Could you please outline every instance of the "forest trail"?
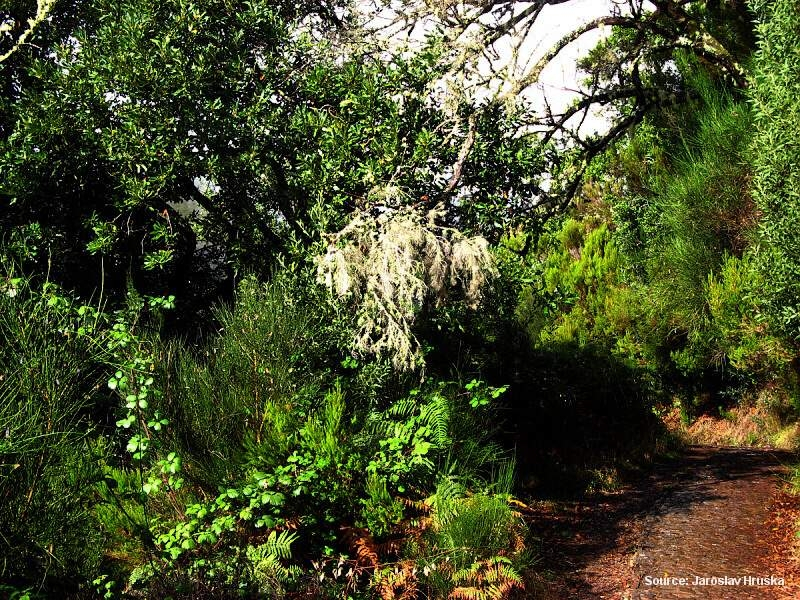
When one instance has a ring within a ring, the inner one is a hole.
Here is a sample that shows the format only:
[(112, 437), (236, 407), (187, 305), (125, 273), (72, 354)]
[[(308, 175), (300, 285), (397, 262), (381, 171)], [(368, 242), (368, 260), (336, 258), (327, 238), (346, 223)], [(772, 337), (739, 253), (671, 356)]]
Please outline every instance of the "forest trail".
[[(534, 516), (533, 530), (542, 536), (542, 563), (557, 584), (549, 585), (544, 597), (584, 600), (605, 598), (618, 600), (729, 599), (787, 599), (800, 597), (800, 581), (796, 576), (796, 565), (788, 559), (785, 525), (774, 520), (782, 497), (780, 480), (790, 456), (782, 452), (756, 449), (692, 446), (679, 458), (658, 463), (648, 474), (614, 494), (561, 503)], [(784, 585), (767, 585), (761, 578), (784, 577)]]

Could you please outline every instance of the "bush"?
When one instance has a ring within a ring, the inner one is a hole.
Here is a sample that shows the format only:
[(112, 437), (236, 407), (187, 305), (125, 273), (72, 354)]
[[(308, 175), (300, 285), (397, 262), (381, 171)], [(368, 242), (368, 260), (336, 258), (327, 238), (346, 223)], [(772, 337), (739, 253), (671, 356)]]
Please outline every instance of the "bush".
[(200, 353), (175, 342), (163, 348), (164, 394), (163, 413), (171, 420), (170, 433), (194, 462), (196, 479), (210, 489), (239, 475), (245, 448), (256, 446), (266, 456), (285, 456), (292, 433), (300, 427), (302, 419), (321, 392), (323, 383), (317, 362), (323, 360), (323, 349), (327, 343), (323, 320), (324, 306), (315, 305), (297, 283), (279, 276), (268, 285), (263, 285), (248, 277), (240, 284), (235, 305), (231, 308), (220, 306), (215, 315), (220, 327), (219, 334)]
[(773, 326), (796, 343), (800, 337), (800, 223), (800, 144), (797, 134), (797, 124), (800, 120), (800, 105), (797, 100), (800, 90), (800, 57), (797, 53), (797, 40), (800, 35), (800, 9), (793, 0), (777, 0), (773, 2), (758, 1), (752, 3), (757, 19), (758, 49), (755, 55), (749, 95), (755, 117), (755, 131), (751, 151), (755, 176), (753, 182), (754, 197), (762, 216), (759, 225), (759, 243), (753, 250), (759, 268), (768, 284), (763, 290), (764, 312)]
[[(153, 462), (142, 465), (143, 490), (157, 559), (164, 569), (149, 570), (135, 564), (129, 582), (156, 596), (169, 587), (185, 597), (226, 594), (237, 588), (244, 594), (285, 593), (294, 589), (316, 589), (320, 595), (338, 590), (335, 577), (320, 584), (316, 572), (336, 557), (360, 574), (366, 566), (375, 574), (375, 586), (389, 586), (383, 563), (396, 558), (408, 561), (425, 559), (407, 548), (422, 533), (419, 518), (430, 512), (429, 500), (443, 476), (457, 479), (465, 490), (486, 491), (493, 470), (506, 455), (490, 441), (497, 424), (494, 402), (505, 390), (474, 379), (465, 386), (450, 382), (429, 381), (414, 388), (409, 375), (395, 374), (384, 361), (361, 362), (345, 354), (352, 335), (350, 315), (341, 316), (316, 295), (318, 288), (293, 275), (283, 273), (264, 285), (249, 277), (242, 282), (234, 306), (216, 310), (220, 331), (200, 353), (177, 343), (153, 342), (160, 360), (161, 395), (151, 390), (149, 411), (158, 410), (169, 422), (154, 449)], [(451, 525), (457, 538), (470, 516), (474, 525), (486, 514), (468, 502), (462, 519)], [(500, 548), (510, 537), (510, 524), (501, 520), (502, 530), (492, 546)], [(510, 514), (506, 496), (494, 504)]]
[(78, 315), (69, 300), (57, 294), (54, 288), (45, 285), (45, 293), (36, 292), (25, 278), (7, 276), (0, 284), (0, 522), (4, 531), (0, 538), (0, 580), (52, 589), (75, 590), (95, 573), (102, 559), (103, 540), (92, 510), (99, 473), (95, 458), (103, 454), (89, 419), (97, 388), (99, 354), (90, 337), (80, 333), (93, 327), (92, 319)]

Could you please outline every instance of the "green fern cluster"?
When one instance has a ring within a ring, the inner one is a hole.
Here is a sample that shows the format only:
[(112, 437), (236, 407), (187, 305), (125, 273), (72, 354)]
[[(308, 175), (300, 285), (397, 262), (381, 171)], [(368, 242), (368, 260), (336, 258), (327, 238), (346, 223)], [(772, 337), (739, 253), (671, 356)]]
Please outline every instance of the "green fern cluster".
[(449, 594), (448, 598), (454, 600), (505, 600), (513, 590), (525, 590), (522, 578), (512, 565), (509, 559), (496, 556), (483, 561), (477, 561), (468, 567), (454, 573), (453, 580), (458, 586)]
[(291, 546), (297, 539), (297, 534), (287, 530), (277, 533), (274, 529), (264, 543), (258, 546), (248, 546), (245, 551), (246, 567), (249, 571), (248, 579), (256, 583), (258, 593), (270, 597), (280, 597), (286, 594), (287, 586), (299, 580), (302, 574), (302, 569), (296, 564), (285, 565), (284, 563), (292, 558)]

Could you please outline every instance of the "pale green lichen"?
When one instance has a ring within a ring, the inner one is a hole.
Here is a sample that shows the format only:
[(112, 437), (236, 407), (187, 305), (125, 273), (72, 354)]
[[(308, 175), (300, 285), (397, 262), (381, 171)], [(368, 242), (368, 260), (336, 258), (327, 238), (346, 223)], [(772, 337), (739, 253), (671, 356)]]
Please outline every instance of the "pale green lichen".
[(338, 232), (327, 236), (327, 252), (317, 258), (318, 277), (338, 298), (354, 307), (357, 315), (357, 329), (353, 346), (361, 352), (390, 357), (395, 367), (402, 370), (414, 369), (423, 363), (421, 347), (413, 332), (416, 317), (422, 308), (428, 305), (438, 306), (455, 290), (460, 290), (468, 305), (475, 307), (479, 302), (486, 283), (496, 272), (488, 243), (483, 237), (468, 237), (455, 229), (439, 225), (444, 214), (441, 205), (426, 211), (410, 206), (386, 208), (380, 213), (374, 206), (355, 213), (347, 226)]

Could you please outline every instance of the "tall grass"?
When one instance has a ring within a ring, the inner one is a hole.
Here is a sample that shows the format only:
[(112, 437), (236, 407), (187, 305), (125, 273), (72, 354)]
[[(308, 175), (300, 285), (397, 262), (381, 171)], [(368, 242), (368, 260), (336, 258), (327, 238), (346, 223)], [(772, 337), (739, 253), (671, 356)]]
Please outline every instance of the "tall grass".
[(288, 452), (291, 437), (301, 426), (301, 419), (309, 407), (299, 405), (321, 395), (321, 372), (314, 368), (325, 341), (320, 313), (302, 299), (302, 291), (287, 278), (277, 277), (267, 286), (248, 278), (240, 285), (235, 306), (219, 306), (215, 315), (220, 325), (219, 334), (200, 352), (175, 342), (163, 349), (165, 412), (171, 422), (170, 431), (178, 445), (185, 450), (194, 461), (195, 474), (199, 482), (213, 489), (221, 482), (233, 480), (243, 463), (246, 448), (260, 447), (263, 454), (283, 459)]
[(55, 300), (33, 290), (25, 279), (6, 277), (0, 292), (0, 581), (47, 586), (51, 579), (58, 580), (60, 586), (77, 586), (97, 568), (101, 558), (100, 534), (91, 512), (94, 486), (99, 477), (93, 453), (98, 450), (88, 416), (96, 386), (98, 353), (88, 339), (77, 335), (78, 321), (67, 300)]

